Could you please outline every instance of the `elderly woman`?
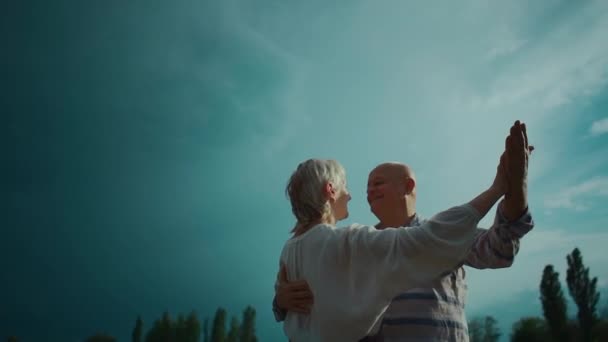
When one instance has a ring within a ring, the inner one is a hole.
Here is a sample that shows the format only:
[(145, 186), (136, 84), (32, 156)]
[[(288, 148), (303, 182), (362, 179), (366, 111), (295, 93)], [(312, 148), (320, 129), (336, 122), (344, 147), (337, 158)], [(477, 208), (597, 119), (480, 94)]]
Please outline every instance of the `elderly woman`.
[(460, 265), (466, 256), (473, 242), (478, 222), (505, 192), (505, 182), (502, 170), (502, 159), (492, 186), (468, 203), (441, 212), (419, 226), (406, 229), (389, 228), (377, 231), (374, 227), (355, 224), (338, 229), (335, 224), (348, 216), (347, 204), (351, 198), (346, 186), (345, 170), (337, 161), (312, 159), (301, 163), (288, 182), (287, 191), (297, 223), (292, 231), (293, 235), (285, 244), (280, 257), (281, 263), (287, 267), (289, 280), (306, 279), (314, 293), (315, 303), (309, 315), (289, 311), (284, 323), (284, 331), (291, 341), (357, 341), (369, 334), (392, 300), (398, 293), (425, 284)]

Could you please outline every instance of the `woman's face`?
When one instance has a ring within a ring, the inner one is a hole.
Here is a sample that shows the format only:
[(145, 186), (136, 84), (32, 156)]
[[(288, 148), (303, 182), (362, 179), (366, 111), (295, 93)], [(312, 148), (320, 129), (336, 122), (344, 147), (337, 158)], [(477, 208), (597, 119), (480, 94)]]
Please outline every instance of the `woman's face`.
[(349, 214), (348, 211), (348, 202), (352, 199), (345, 183), (344, 189), (337, 194), (335, 200), (332, 204), (332, 208), (336, 222), (347, 218)]

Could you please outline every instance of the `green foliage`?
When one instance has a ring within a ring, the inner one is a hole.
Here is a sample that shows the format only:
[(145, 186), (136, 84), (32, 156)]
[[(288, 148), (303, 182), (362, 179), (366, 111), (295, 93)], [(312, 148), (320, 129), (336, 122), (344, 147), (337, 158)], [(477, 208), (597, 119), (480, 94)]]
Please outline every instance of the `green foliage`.
[(118, 341), (113, 337), (107, 334), (100, 333), (89, 337), (84, 341), (86, 342), (114, 342)]
[(521, 319), (512, 325), (513, 327), (511, 335), (511, 342), (547, 342), (552, 341), (546, 322), (542, 319), (537, 317), (527, 317)]
[(176, 320), (172, 320), (168, 312), (165, 312), (160, 320), (155, 321), (153, 327), (148, 331), (145, 342), (198, 342), (200, 338), (200, 324), (196, 315), (194, 312), (190, 313), (186, 319), (181, 313)]
[(225, 342), (226, 338), (225, 325), (226, 327), (226, 311), (222, 308), (218, 308), (215, 315), (212, 328), (211, 335), (211, 342)]
[(204, 342), (209, 342), (209, 337), (210, 339), (209, 332), (209, 319), (207, 318), (206, 317), (204, 321), (203, 334), (204, 338)]
[(237, 318), (233, 316), (231, 320), (230, 327), (226, 341), (229, 342), (239, 342), (240, 331), (241, 327), (240, 326)]
[(136, 322), (135, 326), (132, 333), (132, 342), (142, 342), (143, 328), (143, 321), (140, 316), (138, 316)]
[(484, 337), (483, 328), (483, 322), (481, 318), (476, 318), (471, 319), (472, 320), (468, 322), (468, 326), (469, 338), (470, 342), (479, 342), (483, 341), (483, 335)]
[(241, 329), (241, 335), (240, 342), (256, 342), (257, 338), (255, 335), (255, 322), (256, 312), (254, 308), (250, 306), (247, 306), (243, 313), (243, 321)]
[(491, 316), (485, 316), (483, 319), (479, 318), (475, 318), (468, 323), (468, 327), (469, 335), (470, 342), (497, 342), (501, 335), (501, 333), (497, 326), (497, 322), (495, 318)]
[(567, 332), (567, 308), (565, 299), (559, 279), (559, 273), (554, 270), (553, 265), (547, 265), (544, 269), (540, 285), (540, 298), (546, 323), (554, 341), (568, 341), (569, 339)]
[(589, 268), (584, 267), (582, 256), (578, 248), (575, 248), (571, 254), (567, 256), (568, 269), (567, 272), (567, 282), (569, 291), (578, 308), (577, 316), (582, 336), (582, 342), (592, 341), (592, 331), (598, 320), (596, 309), (599, 298), (599, 294), (596, 289), (597, 283), (597, 278), (589, 279)]

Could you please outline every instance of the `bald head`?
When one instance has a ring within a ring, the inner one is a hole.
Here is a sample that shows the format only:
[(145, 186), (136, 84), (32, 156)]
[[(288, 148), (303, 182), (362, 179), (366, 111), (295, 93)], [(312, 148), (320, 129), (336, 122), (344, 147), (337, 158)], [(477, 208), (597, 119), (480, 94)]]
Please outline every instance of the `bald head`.
[(367, 189), (367, 199), (371, 210), (385, 226), (398, 227), (408, 223), (408, 219), (415, 211), (416, 189), (415, 190), (416, 178), (412, 168), (405, 164), (394, 162), (388, 162), (376, 166), (369, 174)]
[(374, 175), (383, 175), (387, 177), (391, 178), (391, 180), (395, 180), (409, 178), (413, 179), (415, 182), (415, 175), (412, 169), (407, 165), (403, 163), (393, 162), (389, 162), (380, 164), (373, 169), (370, 173), (370, 179)]

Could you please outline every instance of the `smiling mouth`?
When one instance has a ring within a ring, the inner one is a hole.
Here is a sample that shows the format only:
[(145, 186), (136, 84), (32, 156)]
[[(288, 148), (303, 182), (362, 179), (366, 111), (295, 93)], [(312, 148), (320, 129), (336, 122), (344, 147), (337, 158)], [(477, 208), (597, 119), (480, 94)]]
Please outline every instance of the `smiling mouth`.
[(378, 196), (376, 197), (375, 197), (369, 200), (370, 205), (371, 204), (383, 198), (385, 196)]

